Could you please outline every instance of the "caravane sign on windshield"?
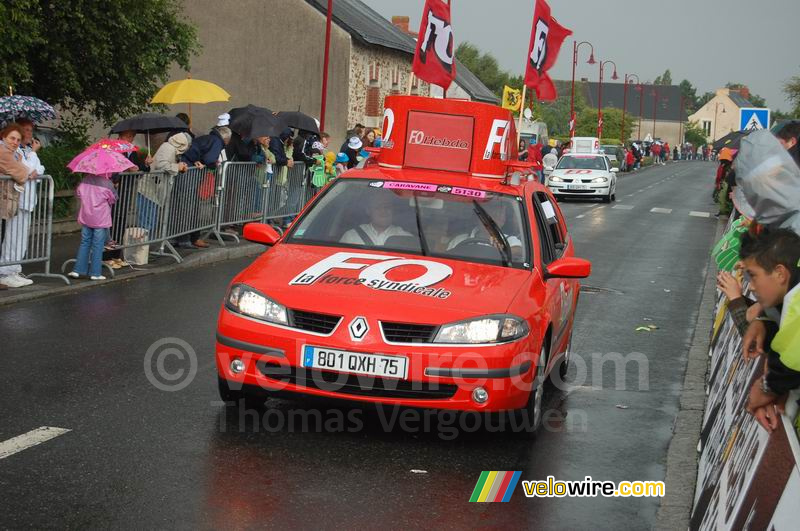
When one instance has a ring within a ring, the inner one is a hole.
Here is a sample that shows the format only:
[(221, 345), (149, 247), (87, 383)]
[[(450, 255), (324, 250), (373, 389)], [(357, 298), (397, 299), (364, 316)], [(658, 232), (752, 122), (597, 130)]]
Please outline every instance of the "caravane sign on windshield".
[(462, 100), (437, 99), (412, 96), (388, 96), (385, 101), (386, 107), (383, 124), (383, 145), (377, 156), (378, 165), (387, 168), (415, 168), (448, 171), (487, 177), (505, 177), (508, 163), (517, 159), (516, 131), (512, 117), (509, 111), (496, 106)]

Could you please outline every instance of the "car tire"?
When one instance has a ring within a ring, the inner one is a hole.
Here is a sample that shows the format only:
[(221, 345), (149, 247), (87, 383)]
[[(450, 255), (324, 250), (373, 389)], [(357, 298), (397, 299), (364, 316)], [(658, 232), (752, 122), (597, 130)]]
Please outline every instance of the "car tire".
[(527, 402), (525, 407), (517, 412), (517, 418), (521, 420), (521, 429), (520, 433), (527, 438), (534, 438), (541, 427), (542, 422), (544, 402), (547, 389), (545, 373), (548, 355), (547, 354), (548, 347), (546, 342), (542, 347), (537, 365), (536, 376)]
[(263, 408), (268, 397), (266, 391), (257, 395), (242, 389), (231, 389), (226, 379), (218, 377), (218, 390), (221, 400), (234, 407), (238, 407), (244, 405), (245, 409), (256, 409)]
[(609, 194), (605, 196), (602, 197), (602, 202), (607, 204), (611, 202), (611, 200), (612, 196), (610, 191), (609, 190)]

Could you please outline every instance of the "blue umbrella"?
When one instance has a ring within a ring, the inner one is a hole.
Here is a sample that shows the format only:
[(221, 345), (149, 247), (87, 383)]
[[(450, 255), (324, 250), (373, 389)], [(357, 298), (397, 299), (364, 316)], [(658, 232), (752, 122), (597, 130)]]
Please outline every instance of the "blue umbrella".
[(55, 119), (57, 115), (55, 109), (49, 104), (37, 98), (30, 96), (13, 95), (9, 96), (0, 97), (0, 122), (8, 122), (16, 120), (20, 118), (27, 118), (34, 122), (39, 123), (48, 120)]

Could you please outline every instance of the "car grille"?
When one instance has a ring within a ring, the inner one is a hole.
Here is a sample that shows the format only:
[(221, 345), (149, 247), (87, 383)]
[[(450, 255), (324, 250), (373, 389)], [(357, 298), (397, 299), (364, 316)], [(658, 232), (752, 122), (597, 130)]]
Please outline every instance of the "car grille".
[(385, 379), (369, 376), (347, 374), (300, 367), (282, 366), (276, 363), (260, 361), (257, 366), (261, 373), (268, 378), (298, 386), (346, 395), (382, 398), (422, 399), (447, 399), (452, 397), (458, 389), (457, 385), (434, 382), (429, 383), (416, 381)]
[(307, 331), (322, 334), (331, 334), (340, 321), (342, 316), (337, 316), (325, 314), (295, 310), (290, 310), (290, 326)]
[(389, 322), (382, 322), (380, 323), (385, 339), (390, 342), (401, 343), (431, 343), (438, 327), (430, 325), (425, 325)]
[(595, 193), (595, 189), (583, 190), (562, 189), (558, 189), (560, 193), (569, 194), (591, 194)]

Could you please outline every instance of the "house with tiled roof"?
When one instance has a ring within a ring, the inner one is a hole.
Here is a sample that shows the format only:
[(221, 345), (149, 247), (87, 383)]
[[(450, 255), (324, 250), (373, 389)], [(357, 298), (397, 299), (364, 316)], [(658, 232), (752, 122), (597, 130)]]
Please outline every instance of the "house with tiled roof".
[[(184, 14), (196, 27), (202, 50), (192, 61), (192, 77), (216, 82), (232, 94), (229, 102), (192, 106), (195, 131), (202, 132), (216, 123), (216, 116), (229, 109), (250, 103), (278, 110), (299, 110), (318, 118), (320, 111), (327, 0), (239, 0), (235, 4), (213, 0), (194, 0), (182, 3)], [(395, 25), (360, 0), (335, 0), (333, 9), (326, 119), (325, 129), (333, 136), (334, 145), (340, 145), (347, 130), (357, 123), (378, 128), (381, 124), (384, 98), (388, 95), (407, 92), (416, 42), (406, 23)], [(499, 99), (460, 62), (457, 67), (457, 79), (448, 92), (448, 97), (460, 97), (478, 101), (497, 103)], [(415, 78), (412, 84), (412, 94), (441, 97), (441, 90)], [(183, 79), (186, 73), (175, 68), (172, 79)], [(185, 106), (173, 107), (174, 112), (186, 111)]]
[(688, 118), (691, 122), (695, 122), (703, 129), (709, 142), (713, 142), (734, 131), (738, 131), (740, 126), (740, 108), (755, 107), (749, 100), (750, 93), (747, 87), (737, 89), (722, 88), (716, 91), (714, 97), (696, 112)]

